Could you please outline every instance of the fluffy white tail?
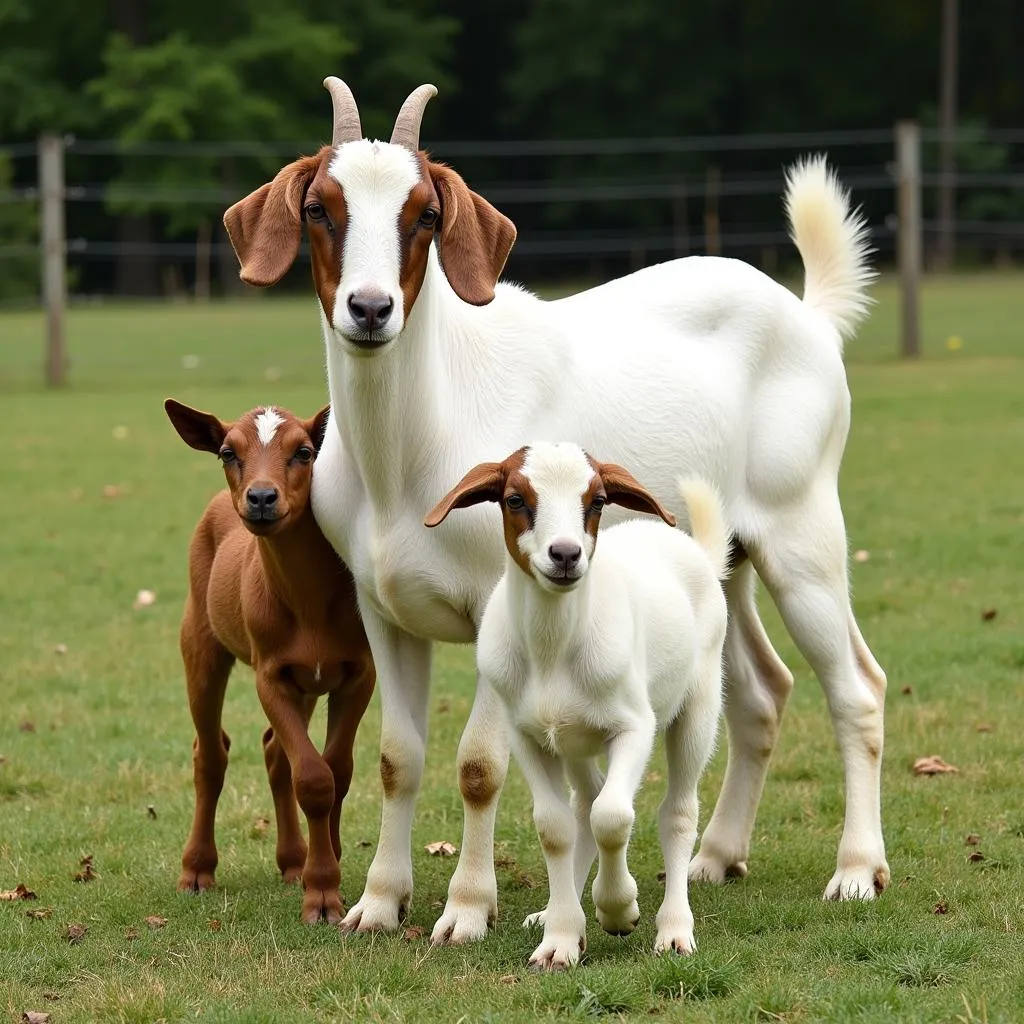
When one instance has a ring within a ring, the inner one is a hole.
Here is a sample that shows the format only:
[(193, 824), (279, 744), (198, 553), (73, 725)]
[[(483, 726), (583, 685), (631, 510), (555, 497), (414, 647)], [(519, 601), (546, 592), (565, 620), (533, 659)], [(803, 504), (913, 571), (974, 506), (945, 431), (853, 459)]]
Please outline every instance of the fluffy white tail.
[(849, 338), (872, 302), (865, 290), (876, 275), (867, 262), (872, 251), (868, 223), (860, 211), (851, 209), (849, 195), (827, 164), (825, 156), (814, 156), (802, 160), (789, 169), (786, 176), (785, 207), (792, 239), (801, 255), (805, 270), (804, 302), (824, 314), (833, 324), (843, 339)]
[(721, 499), (716, 489), (706, 480), (691, 478), (679, 480), (679, 491), (686, 506), (690, 533), (708, 555), (718, 579), (724, 580), (728, 572), (730, 534), (726, 524)]

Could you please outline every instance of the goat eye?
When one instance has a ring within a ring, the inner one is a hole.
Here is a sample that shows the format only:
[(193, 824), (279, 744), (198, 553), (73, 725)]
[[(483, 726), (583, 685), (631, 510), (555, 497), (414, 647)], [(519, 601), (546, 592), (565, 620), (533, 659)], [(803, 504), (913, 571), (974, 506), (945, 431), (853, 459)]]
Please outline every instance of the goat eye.
[(439, 217), (439, 213), (436, 209), (430, 208), (426, 208), (420, 216), (419, 220), (419, 224), (424, 227), (431, 227), (435, 225)]
[(237, 454), (229, 447), (225, 446), (218, 452), (218, 456), (222, 463), (226, 466), (237, 461)]
[(522, 510), (525, 506), (525, 501), (520, 495), (514, 494), (510, 494), (505, 500), (506, 507), (511, 511), (517, 511)]
[(607, 499), (598, 495), (597, 497), (593, 498), (590, 507), (590, 513), (599, 514), (607, 503)]
[(301, 463), (306, 464), (312, 461), (314, 454), (313, 449), (307, 446), (302, 446), (295, 452), (294, 459)]
[(316, 222), (323, 221), (326, 217), (326, 211), (322, 204), (314, 202), (306, 205), (304, 211), (307, 219)]

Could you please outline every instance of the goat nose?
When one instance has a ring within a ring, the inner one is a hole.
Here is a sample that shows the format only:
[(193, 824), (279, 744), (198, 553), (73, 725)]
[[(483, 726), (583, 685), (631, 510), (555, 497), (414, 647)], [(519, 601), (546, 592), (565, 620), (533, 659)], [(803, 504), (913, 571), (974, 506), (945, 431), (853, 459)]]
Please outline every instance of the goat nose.
[(349, 297), (347, 303), (350, 314), (359, 328), (370, 331), (383, 327), (389, 319), (393, 310), (393, 303), (390, 297), (380, 293), (353, 292)]
[(557, 541), (550, 545), (548, 551), (549, 556), (555, 565), (565, 569), (571, 568), (578, 562), (582, 554), (582, 549), (579, 544), (568, 541)]
[(271, 487), (263, 487), (261, 488), (250, 488), (246, 494), (247, 502), (251, 510), (255, 511), (273, 508), (278, 498), (278, 493), (276, 489)]

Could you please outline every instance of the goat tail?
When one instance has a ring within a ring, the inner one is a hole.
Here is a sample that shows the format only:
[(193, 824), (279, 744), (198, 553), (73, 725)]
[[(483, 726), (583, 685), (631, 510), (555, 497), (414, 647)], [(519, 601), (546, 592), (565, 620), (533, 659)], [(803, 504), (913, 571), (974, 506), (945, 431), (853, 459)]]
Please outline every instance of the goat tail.
[(685, 504), (690, 534), (706, 553), (713, 565), (716, 577), (723, 581), (728, 575), (731, 536), (726, 523), (721, 498), (715, 487), (703, 479), (689, 478), (680, 480), (678, 484), (680, 494)]
[(872, 300), (866, 291), (876, 274), (868, 262), (872, 249), (868, 222), (860, 209), (852, 209), (849, 192), (841, 185), (835, 172), (829, 168), (824, 155), (806, 157), (787, 170), (784, 201), (790, 236), (799, 251), (805, 268), (804, 303), (820, 311), (833, 325), (842, 339), (848, 339), (867, 312)]

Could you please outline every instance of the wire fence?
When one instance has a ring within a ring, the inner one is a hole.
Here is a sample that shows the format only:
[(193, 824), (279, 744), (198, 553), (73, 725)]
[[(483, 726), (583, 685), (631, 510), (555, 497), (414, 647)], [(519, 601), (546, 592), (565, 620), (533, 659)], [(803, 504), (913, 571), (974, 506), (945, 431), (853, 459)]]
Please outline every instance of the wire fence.
[[(533, 283), (562, 279), (602, 279), (672, 256), (707, 253), (738, 256), (776, 273), (793, 263), (780, 202), (786, 167), (802, 154), (825, 152), (868, 217), (880, 262), (893, 262), (897, 248), (893, 129), (689, 137), (427, 142), (432, 155), (456, 166), (473, 188), (513, 218), (520, 232), (506, 274)], [(220, 224), (223, 209), (267, 180), (287, 160), (319, 149), (319, 143), (145, 143), (128, 147), (115, 141), (63, 138), (66, 259), (72, 296), (217, 294), (237, 289), (237, 266)], [(1012, 262), (1024, 256), (1024, 130), (983, 131), (964, 127), (957, 134), (956, 221), (953, 227), (961, 263)], [(40, 301), (37, 145), (21, 143), (0, 147), (0, 281), (0, 303)], [(944, 178), (937, 172), (937, 131), (921, 132), (921, 230), (926, 261), (938, 232), (936, 194)], [(298, 263), (309, 258), (304, 246)]]

